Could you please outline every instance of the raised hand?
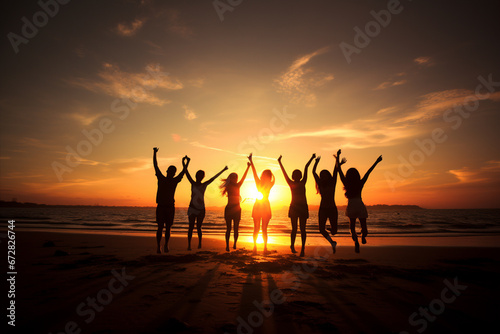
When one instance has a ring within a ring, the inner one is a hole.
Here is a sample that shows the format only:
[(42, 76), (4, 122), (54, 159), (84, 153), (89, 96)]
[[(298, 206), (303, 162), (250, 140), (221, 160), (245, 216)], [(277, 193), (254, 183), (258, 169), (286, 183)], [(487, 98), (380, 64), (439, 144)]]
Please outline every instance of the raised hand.
[(159, 148), (158, 147), (154, 147), (153, 149), (155, 153), (158, 152)]
[(316, 158), (316, 154), (314, 153), (313, 152), (311, 159), (311, 160)]
[(376, 162), (378, 163), (382, 161), (382, 155), (381, 155), (377, 158)]
[(225, 166), (223, 170), (224, 171), (228, 170), (228, 166)]
[(340, 148), (337, 152), (337, 156), (339, 156), (340, 158), (341, 150)]
[(346, 163), (347, 162), (346, 158), (342, 158), (342, 162), (341, 160), (340, 165), (342, 165)]
[(249, 153), (251, 154), (247, 157), (251, 163), (252, 161), (252, 153)]
[(317, 156), (315, 160), (316, 164), (317, 163), (320, 161), (321, 157), (322, 156)]
[(278, 162), (281, 162), (282, 156), (281, 154), (278, 159), (277, 158)]
[(251, 163), (249, 162), (247, 162), (247, 167), (250, 167), (251, 165)]

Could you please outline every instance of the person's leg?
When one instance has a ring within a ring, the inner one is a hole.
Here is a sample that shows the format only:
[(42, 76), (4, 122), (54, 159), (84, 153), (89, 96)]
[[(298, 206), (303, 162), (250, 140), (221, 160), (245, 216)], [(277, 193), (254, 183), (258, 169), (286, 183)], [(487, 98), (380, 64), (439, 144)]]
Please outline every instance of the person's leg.
[(225, 222), (226, 220), (226, 232), (225, 236), (226, 244), (226, 251), (229, 251), (229, 242), (231, 230), (231, 218), (226, 217)]
[(294, 246), (296, 238), (297, 230), (297, 225), (298, 217), (291, 217), (291, 223), (292, 227), (290, 236), (291, 238), (291, 243), (290, 248), (292, 253), (296, 253)]
[(330, 226), (331, 226), (330, 231), (332, 235), (332, 236), (336, 234), (338, 230), (338, 210), (335, 208), (334, 208), (330, 210), (329, 214)]
[(191, 244), (192, 236), (194, 228), (196, 217), (194, 214), (191, 214), (188, 218), (189, 225), (188, 226), (188, 250), (191, 250)]
[(271, 218), (263, 218), (262, 221), (262, 232), (264, 243), (264, 252), (267, 252), (267, 246), (268, 238), (267, 229), (270, 219)]
[(164, 225), (164, 212), (162, 212), (162, 208), (161, 208), (158, 206), (156, 210), (157, 234), (156, 232), (157, 248), (157, 253), (160, 254), (161, 252), (160, 247), (161, 239), (163, 231)]
[(168, 209), (166, 220), (165, 238), (164, 251), (165, 253), (169, 252), (169, 249), (168, 244), (170, 236), (171, 230), (172, 225), (173, 225), (175, 213), (175, 208), (173, 207)]
[(353, 240), (355, 243), (355, 252), (359, 253), (359, 244), (356, 231), (355, 228), (356, 218), (349, 218), (350, 220), (350, 228), (351, 236)]
[(157, 221), (157, 231), (156, 235), (157, 245), (157, 253), (160, 254), (161, 254), (160, 246), (162, 235), (163, 230), (164, 226), (164, 223), (162, 222)]
[(326, 230), (327, 215), (325, 214), (324, 210), (321, 210), (321, 208), (318, 212), (318, 220), (319, 230), (320, 234), (324, 237), (331, 243), (331, 239), (329, 235)]
[(359, 218), (362, 231), (362, 243), (365, 244), (366, 244), (366, 237), (368, 233), (366, 221), (366, 218)]
[[(326, 230), (326, 224), (328, 217), (326, 210), (319, 210), (318, 214), (319, 224), (319, 231), (323, 237), (325, 237), (330, 244), (331, 244), (333, 253), (337, 252), (336, 251), (336, 247), (337, 243), (336, 242), (332, 240), (330, 236)], [(330, 222), (331, 224), (331, 219)]]
[(239, 234), (239, 224), (240, 220), (241, 219), (238, 218), (234, 219), (234, 240), (233, 249), (236, 249), (236, 246)]
[(306, 228), (307, 218), (303, 217), (300, 217), (299, 220), (300, 224), (300, 228), (302, 245), (300, 256), (303, 257), (305, 254), (306, 234)]
[(257, 250), (257, 241), (258, 235), (260, 228), (260, 218), (255, 218), (255, 217), (253, 218), (254, 224), (253, 240), (254, 242), (254, 252), (258, 251)]
[(198, 248), (199, 250), (202, 246), (202, 225), (204, 220), (205, 214), (204, 212), (199, 215), (198, 215), (196, 223), (198, 238), (199, 243), (198, 244)]

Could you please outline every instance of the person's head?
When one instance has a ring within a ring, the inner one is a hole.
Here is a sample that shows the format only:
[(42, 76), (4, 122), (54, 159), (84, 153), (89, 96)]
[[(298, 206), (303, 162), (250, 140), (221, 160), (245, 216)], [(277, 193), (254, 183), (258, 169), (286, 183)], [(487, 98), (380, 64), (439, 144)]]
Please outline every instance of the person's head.
[(195, 176), (196, 180), (196, 182), (201, 182), (205, 176), (205, 172), (202, 170), (198, 170)]
[(172, 166), (169, 166), (167, 170), (167, 175), (165, 176), (170, 177), (174, 177), (176, 173), (177, 169), (175, 166), (171, 165)]
[(344, 187), (345, 191), (345, 196), (348, 198), (352, 198), (359, 190), (361, 186), (361, 178), (359, 173), (357, 169), (355, 168), (351, 168), (349, 169), (348, 169), (345, 175), (345, 183)]
[(321, 182), (326, 182), (324, 183), (331, 181), (333, 179), (331, 173), (327, 170), (325, 169), (320, 172), (319, 177)]
[(292, 172), (292, 180), (296, 182), (300, 181), (302, 178), (302, 172), (300, 170), (296, 169)]
[(228, 179), (230, 183), (235, 184), (238, 182), (238, 174), (234, 172), (232, 173), (230, 173), (227, 179)]
[(274, 176), (271, 170), (267, 169), (263, 171), (260, 178), (261, 182), (268, 183), (272, 183), (274, 179)]
[(219, 187), (223, 196), (227, 194), (227, 188), (229, 184), (237, 184), (238, 182), (238, 174), (233, 172), (234, 173), (230, 173), (226, 179), (222, 179)]
[[(332, 182), (333, 180), (333, 178), (331, 174), (328, 170), (324, 169), (326, 170), (322, 170), (319, 175), (319, 183), (322, 185), (326, 185)], [(319, 192), (319, 185), (320, 184), (316, 183), (316, 188), (318, 194)]]

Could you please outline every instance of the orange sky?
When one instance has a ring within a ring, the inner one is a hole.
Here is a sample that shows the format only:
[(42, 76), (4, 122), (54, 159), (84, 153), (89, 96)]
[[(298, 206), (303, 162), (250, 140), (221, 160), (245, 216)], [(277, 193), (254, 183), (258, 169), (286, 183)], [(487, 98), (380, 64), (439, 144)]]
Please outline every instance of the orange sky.
[[(27, 43), (19, 44), (17, 54), (9, 40), (4, 38), (1, 93), (0, 199), (53, 204), (155, 205), (156, 181), (152, 164), (152, 147), (159, 146), (159, 167), (164, 172), (172, 163), (180, 170), (183, 155), (191, 156), (191, 174), (202, 168), (210, 178), (227, 164), (230, 172), (244, 173), (247, 155), (252, 151), (257, 170), (272, 169), (277, 181), (270, 197), (275, 208), (289, 205), (290, 193), (276, 160), (280, 153), (289, 175), (295, 168), (302, 169), (313, 152), (322, 157), (319, 168), (333, 170), (333, 154), (340, 147), (348, 161), (344, 168), (357, 167), (362, 175), (381, 153), (384, 159), (371, 175), (362, 195), (366, 204), (414, 204), (429, 208), (500, 208), (500, 152), (495, 146), (499, 138), (500, 84), (499, 55), (494, 11), (488, 1), (474, 9), (451, 1), (445, 10), (421, 2), (403, 3), (399, 14), (393, 14), (389, 24), (362, 46), (355, 30), (376, 19), (370, 11), (381, 12), (386, 5), (365, 1), (355, 3), (320, 1), (314, 6), (302, 1), (256, 3), (247, 1), (220, 16), (210, 2), (113, 1), (108, 3), (91, 2), (68, 4)], [(22, 34), (22, 17), (40, 10), (34, 2), (11, 8), (4, 33)], [(218, 180), (207, 189), (206, 206), (223, 206), (226, 200), (219, 195)], [(188, 206), (191, 185), (185, 179), (178, 187), (176, 205)], [(246, 204), (256, 196), (251, 172), (241, 192)], [(320, 204), (310, 171), (307, 190), (309, 204)], [(339, 181), (336, 195), (337, 205), (347, 204)], [(348, 43), (358, 51), (347, 56), (341, 45)]]

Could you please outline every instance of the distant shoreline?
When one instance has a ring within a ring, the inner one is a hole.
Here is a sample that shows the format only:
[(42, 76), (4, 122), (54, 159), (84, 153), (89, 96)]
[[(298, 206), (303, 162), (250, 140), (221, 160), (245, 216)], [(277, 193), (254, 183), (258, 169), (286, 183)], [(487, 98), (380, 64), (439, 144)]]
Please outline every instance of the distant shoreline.
[[(155, 206), (118, 206), (96, 205), (58, 205), (40, 204), (36, 203), (11, 201), (10, 202), (4, 201), (0, 201), (0, 207), (5, 207), (36, 208), (40, 207), (43, 208), (62, 208), (60, 207), (69, 208), (84, 208), (95, 207), (118, 208), (155, 208)], [(373, 210), (425, 210), (421, 207), (416, 205), (392, 205), (379, 204), (375, 205), (367, 205), (367, 208)], [(223, 210), (224, 206), (211, 206), (205, 208), (208, 210), (216, 210), (220, 209)], [(309, 205), (309, 210), (319, 210), (319, 205)], [(343, 205), (336, 207), (343, 210), (347, 207)], [(187, 209), (187, 207), (177, 207), (180, 209)], [(288, 207), (284, 205), (283, 209), (287, 209)]]

